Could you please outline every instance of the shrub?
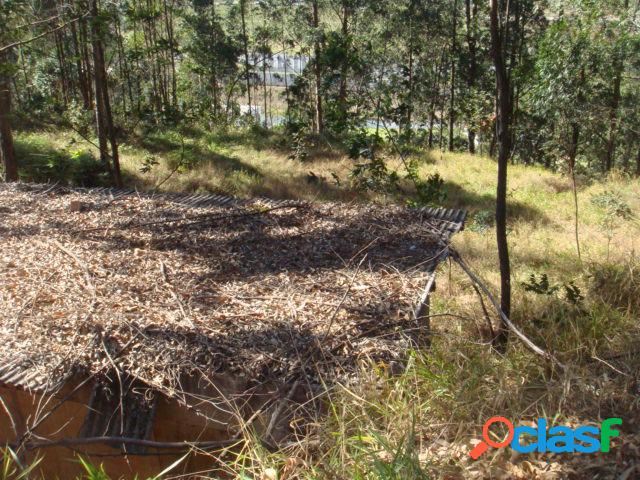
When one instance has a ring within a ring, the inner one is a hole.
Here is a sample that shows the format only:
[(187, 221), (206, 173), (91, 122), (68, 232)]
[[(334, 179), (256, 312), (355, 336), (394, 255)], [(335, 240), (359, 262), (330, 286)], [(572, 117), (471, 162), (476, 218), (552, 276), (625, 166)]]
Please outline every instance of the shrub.
[(627, 262), (620, 264), (612, 263), (594, 264), (589, 267), (589, 275), (590, 283), (589, 288), (592, 295), (604, 303), (620, 311), (632, 314), (636, 314), (640, 313), (640, 267), (637, 260), (633, 258)]
[(595, 195), (591, 198), (591, 202), (604, 210), (607, 216), (618, 217), (625, 219), (630, 219), (633, 215), (631, 208), (622, 198), (618, 193), (610, 191), (606, 191), (600, 194)]
[(20, 175), (23, 180), (38, 183), (56, 182), (66, 185), (90, 187), (106, 184), (109, 180), (108, 173), (100, 161), (94, 157), (92, 153), (85, 150), (66, 151), (53, 148), (44, 142), (30, 137), (16, 140), (16, 154), (20, 167)]
[(474, 214), (469, 226), (468, 229), (475, 232), (479, 233), (483, 233), (491, 228), (493, 225), (495, 217), (494, 212), (490, 210), (480, 210)]

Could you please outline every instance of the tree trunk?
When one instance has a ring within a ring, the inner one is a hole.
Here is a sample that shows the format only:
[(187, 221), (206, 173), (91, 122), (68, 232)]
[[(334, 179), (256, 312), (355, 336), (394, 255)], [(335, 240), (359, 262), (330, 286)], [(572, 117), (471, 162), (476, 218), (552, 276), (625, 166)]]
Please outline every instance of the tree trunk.
[[(117, 187), (122, 187), (122, 180), (120, 170), (117, 141), (111, 113), (102, 40), (102, 29), (100, 24), (98, 0), (91, 0), (92, 45), (94, 61), (94, 73), (96, 100), (96, 116), (101, 160), (111, 174), (114, 182)], [(111, 146), (111, 164), (109, 161), (109, 157), (107, 149), (107, 138)]]
[(620, 61), (616, 67), (616, 69), (613, 80), (612, 95), (609, 116), (609, 130), (603, 166), (605, 172), (609, 172), (613, 168), (615, 161), (616, 138), (618, 119), (618, 111), (621, 94), (622, 61)]
[(265, 129), (269, 128), (268, 127), (268, 122), (267, 113), (268, 109), (267, 104), (268, 97), (267, 92), (266, 69), (267, 58), (266, 53), (263, 53), (263, 57), (262, 61), (263, 63), (262, 68), (263, 72), (263, 102), (264, 110), (263, 114), (264, 116), (264, 120), (263, 124)]
[(428, 145), (429, 149), (433, 149), (433, 131), (435, 119), (436, 107), (437, 99), (439, 95), (440, 91), (440, 80), (444, 67), (446, 52), (446, 47), (443, 47), (442, 52), (441, 60), (436, 66), (436, 72), (435, 87), (432, 93), (432, 98), (430, 108), (429, 133), (428, 138)]
[(62, 30), (55, 31), (54, 37), (56, 48), (56, 53), (58, 64), (61, 97), (63, 103), (66, 109), (68, 105), (69, 99), (69, 76), (67, 72), (67, 63), (64, 50), (64, 40), (62, 37)]
[(322, 134), (324, 129), (322, 100), (321, 93), (321, 87), (320, 44), (320, 40), (318, 37), (319, 17), (318, 4), (318, 0), (312, 0), (312, 25), (314, 29), (314, 51), (315, 93), (315, 118), (316, 134)]
[(287, 120), (290, 124), (291, 119), (290, 112), (290, 98), (288, 80), (288, 58), (286, 46), (283, 41), (284, 70), (284, 79), (285, 89), (286, 103), (287, 105), (286, 110)]
[(175, 58), (175, 45), (173, 29), (173, 22), (170, 10), (167, 5), (167, 1), (163, 0), (165, 26), (168, 39), (170, 59), (170, 63), (172, 75), (171, 82), (171, 91), (172, 105), (175, 109), (177, 106), (177, 84)]
[[(348, 54), (347, 52), (347, 57), (343, 59), (341, 67), (339, 89), (338, 100), (340, 112), (346, 120), (347, 112), (347, 80), (349, 63), (348, 58)], [(346, 51), (348, 52), (349, 41), (348, 39), (349, 35), (348, 27), (349, 23), (349, 15), (350, 13), (348, 3), (343, 0), (342, 23), (341, 28), (342, 40), (344, 43)]]
[(70, 26), (73, 49), (76, 65), (78, 80), (78, 84), (83, 103), (83, 107), (86, 111), (91, 109), (91, 96), (88, 76), (83, 64), (83, 55), (79, 44), (77, 28), (74, 21), (70, 25)]
[(245, 76), (248, 100), (250, 116), (252, 114), (251, 87), (250, 80), (250, 69), (248, 47), (248, 39), (246, 29), (246, 0), (240, 0), (240, 10), (242, 30), (242, 38), (243, 44), (245, 67)]
[[(15, 155), (10, 115), (11, 115), (11, 98), (10, 79), (8, 75), (0, 73), (0, 132), (1, 150), (4, 169), (4, 181), (9, 182), (18, 181), (18, 167)], [(4, 63), (8, 63), (10, 54), (6, 51), (0, 54), (0, 64)]]
[(79, 19), (79, 32), (80, 48), (82, 56), (82, 62), (84, 66), (84, 79), (87, 97), (86, 109), (90, 110), (94, 108), (94, 94), (91, 82), (91, 78), (92, 74), (90, 57), (88, 45), (88, 41), (87, 24), (85, 18)]
[[(507, 237), (507, 202), (506, 198), (507, 188), (507, 174), (508, 162), (511, 152), (511, 120), (512, 112), (510, 83), (505, 63), (505, 53), (500, 18), (506, 19), (506, 15), (500, 15), (498, 11), (498, 0), (490, 0), (491, 52), (495, 69), (497, 97), (497, 139), (499, 144), (498, 161), (498, 171), (496, 205), (496, 235), (499, 260), (501, 288), (501, 308), (506, 317), (510, 318), (511, 310), (511, 293), (510, 264)], [(494, 342), (495, 347), (500, 351), (505, 351), (508, 339), (508, 326), (501, 322), (501, 326)]]
[(574, 231), (577, 253), (579, 260), (581, 260), (581, 253), (579, 239), (579, 216), (578, 203), (577, 188), (575, 172), (575, 166), (580, 134), (580, 126), (576, 123), (572, 123), (572, 139), (569, 152), (569, 166), (572, 183), (572, 187), (574, 202)]
[[(470, 0), (465, 0), (466, 26), (467, 43), (469, 56), (468, 63), (468, 74), (467, 83), (469, 94), (473, 97), (475, 91), (477, 71), (477, 46), (476, 42), (477, 24), (477, 1), (473, 1), (473, 7)], [(475, 154), (475, 145), (476, 131), (472, 124), (473, 120), (470, 115), (467, 119), (468, 139), (468, 149), (470, 154)]]
[(451, 61), (450, 101), (449, 112), (449, 138), (448, 151), (454, 151), (454, 134), (455, 112), (454, 104), (455, 102), (455, 85), (456, 71), (457, 35), (457, 0), (454, 0), (453, 7), (452, 34)]

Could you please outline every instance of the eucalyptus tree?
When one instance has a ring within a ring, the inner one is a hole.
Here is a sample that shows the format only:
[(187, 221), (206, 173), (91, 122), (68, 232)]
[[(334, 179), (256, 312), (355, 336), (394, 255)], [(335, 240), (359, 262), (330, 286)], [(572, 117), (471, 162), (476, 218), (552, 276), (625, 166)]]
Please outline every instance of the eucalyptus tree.
[(10, 4), (4, 3), (0, 3), (0, 14), (6, 23), (4, 28), (0, 35), (0, 142), (4, 173), (4, 180), (9, 182), (18, 180), (18, 167), (15, 156), (11, 118), (12, 106), (11, 79), (16, 70), (13, 47), (9, 46), (13, 39), (10, 30), (7, 28), (15, 16)]
[(185, 52), (189, 57), (189, 68), (196, 75), (203, 78), (205, 87), (202, 93), (192, 91), (191, 96), (196, 97), (201, 109), (206, 112), (210, 111), (215, 121), (221, 120), (223, 100), (225, 104), (225, 119), (229, 112), (229, 99), (233, 93), (238, 71), (238, 60), (242, 51), (240, 43), (225, 30), (220, 10), (220, 5), (216, 5), (216, 0), (192, 0), (192, 11), (186, 12), (184, 16), (186, 25), (186, 41)]

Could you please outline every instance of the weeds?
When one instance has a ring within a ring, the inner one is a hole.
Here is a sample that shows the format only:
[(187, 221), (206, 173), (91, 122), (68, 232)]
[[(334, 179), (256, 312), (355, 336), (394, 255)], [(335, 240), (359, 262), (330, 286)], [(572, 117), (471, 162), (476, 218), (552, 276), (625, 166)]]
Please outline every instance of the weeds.
[[(432, 300), (432, 349), (410, 353), (400, 375), (391, 375), (392, 366), (364, 364), (359, 381), (329, 391), (328, 416), (318, 418), (309, 434), (282, 451), (270, 452), (253, 440), (239, 453), (225, 452), (224, 467), (227, 478), (268, 478), (275, 470), (279, 480), (437, 478), (581, 478), (586, 464), (602, 478), (616, 478), (634, 458), (633, 450), (640, 442), (636, 427), (640, 422), (638, 399), (640, 329), (637, 318), (640, 313), (640, 271), (637, 258), (638, 225), (634, 213), (640, 210), (640, 185), (637, 180), (614, 178), (607, 184), (584, 185), (580, 199), (580, 225), (583, 262), (578, 262), (573, 239), (573, 198), (561, 177), (536, 167), (510, 166), (509, 226), (513, 276), (526, 281), (514, 283), (513, 321), (535, 341), (570, 367), (563, 375), (529, 353), (515, 339), (504, 356), (497, 356), (479, 333), (485, 322), (476, 294), (465, 277), (455, 268), (438, 277), (439, 287)], [(187, 152), (195, 161), (163, 186), (168, 190), (214, 190), (245, 196), (265, 195), (278, 198), (402, 201), (404, 193), (388, 186), (387, 176), (398, 159), (385, 157), (385, 167), (361, 168), (358, 181), (380, 188), (357, 190), (351, 182), (307, 181), (310, 168), (319, 179), (347, 179), (354, 166), (353, 158), (324, 151), (316, 158), (311, 150), (305, 164), (288, 158), (288, 149), (279, 150), (273, 139), (240, 137), (227, 133), (190, 139), (186, 144), (200, 147)], [(498, 288), (497, 259), (492, 231), (496, 165), (489, 158), (446, 153), (431, 162), (414, 162), (415, 174), (423, 182), (431, 181), (434, 201), (447, 208), (464, 208), (475, 212), (465, 231), (455, 237), (455, 247), (496, 292)], [(486, 461), (471, 463), (467, 455), (485, 420), (495, 414), (525, 423), (542, 416), (557, 424), (591, 424), (606, 416), (620, 416), (628, 427), (623, 443), (614, 446), (616, 456), (566, 457), (535, 456), (511, 460), (504, 451), (491, 452)], [(178, 147), (168, 145), (169, 151), (154, 151), (158, 164), (145, 174), (138, 171), (149, 151), (137, 145), (123, 148), (123, 165), (135, 186), (154, 185), (171, 171)], [(68, 141), (41, 135), (28, 140), (63, 150)], [(362, 137), (352, 144), (365, 165), (370, 163)], [(406, 177), (392, 181), (407, 192), (413, 187)]]

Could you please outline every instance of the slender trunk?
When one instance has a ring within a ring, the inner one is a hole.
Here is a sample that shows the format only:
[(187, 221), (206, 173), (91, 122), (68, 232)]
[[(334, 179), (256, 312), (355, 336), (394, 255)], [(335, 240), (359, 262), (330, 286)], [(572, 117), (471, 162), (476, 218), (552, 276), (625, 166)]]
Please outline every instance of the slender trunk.
[(121, 71), (126, 81), (126, 89), (128, 96), (130, 105), (133, 110), (134, 98), (129, 64), (127, 59), (123, 42), (122, 32), (120, 22), (119, 16), (115, 24), (117, 41), (117, 45), (118, 47)]
[(603, 163), (605, 172), (609, 172), (613, 168), (615, 161), (616, 138), (618, 122), (618, 111), (621, 95), (621, 82), (623, 66), (622, 59), (616, 61), (615, 71), (613, 81), (611, 102), (609, 116), (609, 130), (604, 161)]
[(428, 142), (428, 146), (431, 150), (433, 146), (433, 129), (435, 120), (436, 106), (437, 99), (439, 95), (440, 91), (440, 80), (442, 73), (444, 69), (444, 65), (446, 53), (446, 48), (443, 46), (441, 60), (436, 66), (436, 76), (435, 87), (433, 91), (430, 109), (429, 131)]
[(94, 109), (94, 95), (93, 88), (91, 84), (91, 78), (92, 74), (90, 57), (88, 43), (88, 36), (86, 19), (82, 18), (79, 22), (80, 50), (81, 48), (83, 66), (85, 86), (88, 99), (87, 110)]
[(454, 0), (453, 7), (452, 36), (451, 59), (451, 70), (450, 93), (449, 118), (449, 143), (448, 147), (449, 151), (454, 151), (454, 131), (455, 115), (456, 115), (454, 106), (455, 102), (455, 90), (456, 68), (457, 40), (457, 7), (458, 1)]
[(266, 70), (266, 65), (267, 59), (266, 54), (263, 53), (263, 91), (264, 119), (264, 127), (268, 129), (267, 114), (267, 93)]
[(414, 80), (414, 71), (413, 50), (412, 41), (410, 41), (409, 52), (409, 68), (408, 73), (409, 91), (407, 105), (407, 114), (406, 119), (407, 123), (406, 127), (406, 131), (409, 137), (411, 136), (412, 132), (412, 125), (411, 127), (412, 120), (413, 102)]
[[(212, 59), (211, 70), (211, 85), (213, 93), (213, 104), (214, 118), (218, 120), (220, 112), (220, 97), (216, 62)], [(211, 5), (211, 37), (210, 37), (212, 45), (217, 45), (216, 13), (215, 6), (215, 0), (211, 0)]]
[(30, 82), (29, 82), (27, 66), (24, 58), (23, 49), (20, 47), (18, 47), (19, 57), (20, 57), (21, 69), (23, 73), (24, 84), (25, 84), (26, 95), (29, 100), (32, 98), (31, 91)]
[[(510, 264), (507, 237), (507, 175), (508, 163), (511, 152), (511, 120), (512, 112), (510, 83), (505, 63), (505, 53), (500, 20), (501, 16), (498, 12), (498, 0), (490, 0), (491, 52), (495, 69), (497, 97), (497, 135), (499, 144), (497, 189), (496, 202), (496, 236), (499, 260), (501, 288), (501, 309), (508, 319), (511, 313), (511, 289)], [(502, 351), (506, 349), (508, 338), (508, 327), (503, 321), (497, 336), (494, 340), (494, 344), (498, 350)], [(506, 19), (506, 15), (501, 17)]]
[(78, 80), (78, 84), (83, 103), (83, 108), (90, 111), (91, 107), (90, 94), (87, 87), (88, 80), (82, 59), (82, 54), (79, 43), (77, 29), (74, 21), (70, 25), (70, 26), (73, 49), (76, 65)]
[[(94, 72), (96, 99), (96, 115), (98, 130), (98, 136), (101, 159), (111, 173), (116, 186), (122, 187), (122, 180), (120, 170), (117, 142), (111, 112), (102, 42), (103, 35), (102, 28), (100, 24), (98, 0), (91, 0), (92, 26), (92, 44), (94, 60)], [(107, 138), (111, 146), (111, 165), (109, 162), (107, 147)]]
[(342, 60), (340, 76), (340, 80), (338, 98), (339, 110), (346, 120), (347, 112), (347, 106), (346, 102), (347, 98), (347, 81), (349, 62), (348, 56), (349, 48), (349, 33), (348, 29), (349, 21), (349, 8), (347, 3), (343, 2), (342, 24), (341, 28), (342, 40), (345, 46), (346, 57)]
[[(466, 26), (466, 30), (468, 50), (469, 57), (468, 62), (468, 74), (467, 83), (469, 94), (473, 97), (476, 85), (477, 67), (477, 45), (476, 41), (477, 23), (477, 0), (471, 6), (472, 0), (465, 0)], [(475, 146), (476, 132), (473, 123), (474, 119), (470, 115), (467, 119), (468, 141), (468, 149), (470, 154), (475, 154)]]
[(286, 110), (287, 120), (290, 124), (291, 119), (290, 114), (290, 99), (289, 95), (288, 76), (288, 57), (286, 51), (286, 46), (283, 42), (284, 68), (284, 73), (285, 93), (287, 106)]
[(251, 87), (250, 76), (250, 69), (248, 47), (248, 40), (246, 28), (246, 0), (240, 0), (240, 10), (242, 30), (242, 37), (244, 54), (245, 66), (245, 74), (246, 86), (248, 98), (249, 110), (251, 116), (252, 114)]
[(319, 18), (318, 1), (314, 0), (312, 2), (312, 25), (314, 29), (314, 61), (315, 83), (314, 87), (315, 91), (315, 119), (316, 133), (322, 134), (324, 129), (323, 113), (323, 109), (321, 93), (321, 76), (320, 55), (321, 51), (320, 46), (320, 42), (318, 29), (319, 25)]
[(581, 253), (579, 239), (579, 214), (578, 205), (577, 188), (575, 172), (575, 163), (577, 154), (580, 132), (579, 124), (573, 122), (572, 127), (572, 138), (569, 153), (569, 166), (572, 183), (573, 196), (574, 200), (574, 230), (577, 253), (579, 260), (581, 260)]
[(61, 98), (64, 105), (67, 106), (69, 101), (69, 83), (66, 65), (67, 65), (64, 50), (64, 42), (62, 38), (62, 30), (56, 31), (54, 36), (56, 48), (56, 53), (58, 64)]
[[(8, 74), (3, 74), (0, 70), (0, 133), (1, 151), (4, 168), (4, 181), (9, 182), (18, 181), (18, 167), (14, 149), (11, 122), (11, 98), (10, 79)], [(10, 55), (6, 52), (0, 54), (0, 64), (9, 62)]]
[[(135, 83), (137, 87), (136, 90), (136, 111), (140, 114), (142, 103), (143, 97), (142, 82), (140, 81), (140, 77), (143, 71), (142, 65), (140, 59), (141, 55), (138, 54), (138, 47), (136, 47), (135, 61), (136, 71), (136, 75), (138, 79)], [(134, 5), (134, 10), (133, 15), (131, 19), (132, 31), (134, 40), (137, 42), (139, 35), (138, 23), (136, 19), (137, 15), (137, 10)], [(144, 37), (144, 25), (143, 27), (143, 39)]]
[(173, 23), (170, 10), (167, 5), (167, 1), (163, 0), (164, 14), (165, 26), (167, 33), (169, 49), (171, 72), (171, 91), (172, 105), (175, 109), (177, 106), (177, 81), (176, 76), (175, 53), (175, 46), (173, 28)]

